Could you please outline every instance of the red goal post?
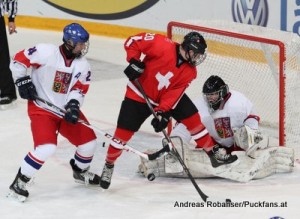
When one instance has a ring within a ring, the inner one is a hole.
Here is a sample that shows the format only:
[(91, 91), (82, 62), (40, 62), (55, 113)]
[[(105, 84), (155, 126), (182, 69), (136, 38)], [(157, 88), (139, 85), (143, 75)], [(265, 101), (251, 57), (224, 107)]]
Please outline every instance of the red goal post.
[(196, 31), (202, 34), (206, 40), (208, 45), (208, 55), (206, 60), (202, 64), (198, 66), (198, 75), (196, 79), (186, 91), (192, 99), (201, 96), (202, 86), (205, 80), (211, 75), (218, 75), (222, 77), (231, 89), (237, 90), (245, 94), (253, 103), (261, 118), (262, 126), (266, 127), (269, 134), (273, 135), (279, 139), (279, 145), (296, 147), (300, 139), (300, 117), (299, 110), (300, 104), (296, 96), (300, 94), (300, 78), (299, 63), (300, 41), (298, 35), (262, 27), (235, 23), (231, 23), (220, 21), (189, 21), (184, 23), (178, 22), (170, 22), (167, 29), (168, 37), (174, 41), (181, 42), (184, 36), (191, 31)]

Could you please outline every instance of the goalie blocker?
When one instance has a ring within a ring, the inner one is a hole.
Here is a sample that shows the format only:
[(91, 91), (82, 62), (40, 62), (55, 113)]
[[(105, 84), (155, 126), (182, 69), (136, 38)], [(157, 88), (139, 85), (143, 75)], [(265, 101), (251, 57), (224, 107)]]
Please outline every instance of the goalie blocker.
[[(196, 149), (191, 144), (183, 143), (180, 137), (176, 136), (171, 139), (186, 165), (195, 178), (202, 178), (215, 177), (215, 176), (241, 182), (248, 182), (253, 179), (258, 179), (266, 177), (276, 173), (284, 173), (293, 171), (294, 163), (294, 152), (292, 148), (273, 146), (270, 145), (268, 140), (268, 145), (259, 146), (256, 143), (251, 152), (251, 157), (246, 154), (245, 151), (236, 151), (232, 153), (238, 155), (239, 165), (226, 165), (216, 168), (212, 168), (208, 155), (201, 149)], [(138, 167), (138, 171), (146, 177), (150, 176), (153, 177), (152, 174), (156, 177), (187, 177), (176, 157), (171, 153), (159, 159), (151, 161), (141, 158), (141, 162)]]

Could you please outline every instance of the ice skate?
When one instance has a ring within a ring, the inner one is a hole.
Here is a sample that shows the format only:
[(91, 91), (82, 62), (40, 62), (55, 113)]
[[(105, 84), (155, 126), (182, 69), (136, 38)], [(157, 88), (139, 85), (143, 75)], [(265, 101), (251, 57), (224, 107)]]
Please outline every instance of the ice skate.
[(15, 108), (16, 104), (16, 98), (4, 97), (1, 98), (0, 96), (0, 110), (4, 110), (11, 109)]
[(21, 169), (19, 169), (19, 170), (14, 181), (13, 182), (10, 186), (9, 188), (10, 190), (9, 194), (6, 196), (8, 197), (16, 199), (19, 201), (23, 202), (28, 198), (29, 194), (29, 193), (26, 189), (26, 187), (28, 183), (30, 180), (31, 179), (27, 177), (21, 173)]
[(100, 182), (100, 187), (104, 189), (108, 189), (111, 183), (111, 180), (114, 168), (114, 165), (112, 164), (105, 163), (101, 177)]
[(227, 154), (226, 150), (225, 149), (220, 147), (219, 145), (215, 145), (211, 151), (207, 152), (208, 156), (209, 156), (211, 163), (214, 168), (216, 168), (222, 165), (225, 165), (230, 164), (236, 161), (239, 158), (235, 155)]
[(77, 183), (85, 184), (86, 186), (91, 185), (99, 185), (100, 181), (100, 177), (98, 175), (88, 171), (90, 169), (88, 168), (84, 169), (80, 169), (75, 163), (75, 161), (76, 160), (72, 159), (70, 161), (71, 168), (72, 166), (73, 173), (73, 177)]

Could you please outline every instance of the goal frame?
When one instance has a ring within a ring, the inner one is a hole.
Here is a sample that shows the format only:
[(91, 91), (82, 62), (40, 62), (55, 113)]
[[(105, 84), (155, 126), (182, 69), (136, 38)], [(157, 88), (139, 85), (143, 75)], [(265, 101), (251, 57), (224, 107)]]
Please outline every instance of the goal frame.
[(181, 27), (186, 29), (190, 29), (192, 31), (204, 32), (214, 34), (246, 40), (263, 43), (274, 45), (279, 47), (279, 107), (279, 134), (278, 132), (279, 140), (279, 146), (286, 146), (285, 143), (285, 115), (285, 81), (286, 77), (285, 72), (285, 63), (286, 59), (285, 52), (285, 44), (282, 42), (277, 40), (271, 39), (255, 36), (244, 34), (227, 31), (201, 26), (174, 21), (170, 21), (167, 26), (167, 34), (168, 38), (172, 39), (172, 27)]

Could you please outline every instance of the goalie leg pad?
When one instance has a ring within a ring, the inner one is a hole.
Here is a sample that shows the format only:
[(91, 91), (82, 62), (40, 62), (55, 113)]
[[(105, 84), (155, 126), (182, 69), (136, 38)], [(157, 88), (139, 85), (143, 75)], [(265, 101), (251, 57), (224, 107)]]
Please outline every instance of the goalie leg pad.
[[(176, 138), (172, 138), (172, 141), (183, 160), (185, 164), (189, 169), (190, 173), (196, 178), (204, 178), (217, 176), (221, 172), (227, 171), (234, 166), (232, 165), (224, 165), (217, 168), (212, 168), (210, 160), (206, 153), (201, 149), (195, 149), (193, 145), (190, 145), (186, 143), (182, 144), (182, 140), (178, 137)], [(142, 173), (146, 177), (152, 173), (157, 177), (159, 176), (166, 177), (187, 177), (187, 176), (180, 163), (176, 157), (171, 153), (163, 158), (162, 158), (151, 161), (141, 158), (141, 162), (138, 168), (138, 172)], [(145, 153), (151, 153), (156, 152), (152, 150)], [(239, 163), (236, 161), (235, 165)]]
[[(183, 168), (175, 154), (172, 151), (164, 157), (165, 174), (166, 173), (167, 173), (174, 174), (172, 173), (179, 174), (183, 175)], [(185, 159), (183, 144), (183, 142), (181, 138), (177, 136), (173, 136), (172, 135), (171, 140), (178, 153), (181, 157), (185, 164), (186, 164)], [(168, 143), (167, 138), (166, 140), (165, 137), (162, 141), (163, 145), (169, 144)]]
[[(163, 157), (152, 161), (141, 158), (141, 163), (139, 164), (138, 171), (144, 175), (146, 177), (148, 177), (148, 175), (153, 173), (156, 177), (161, 176), (172, 176), (181, 177), (184, 175), (182, 166), (178, 160), (174, 153), (170, 152), (170, 153)], [(183, 144), (181, 138), (176, 136), (172, 136), (171, 139), (172, 142), (182, 159), (184, 160), (184, 155)], [(163, 139), (161, 144), (165, 145), (169, 143), (168, 142), (167, 139)], [(156, 152), (156, 150), (149, 150), (144, 153), (152, 153)]]
[(248, 182), (252, 179), (261, 179), (276, 173), (289, 172), (293, 171), (294, 161), (294, 153), (293, 149), (285, 147), (270, 147), (262, 150), (255, 151), (254, 158), (250, 158), (241, 152), (240, 151), (238, 155), (240, 160), (240, 165), (233, 168), (230, 171), (222, 173), (220, 176), (224, 178), (230, 179), (235, 181), (244, 182)]

